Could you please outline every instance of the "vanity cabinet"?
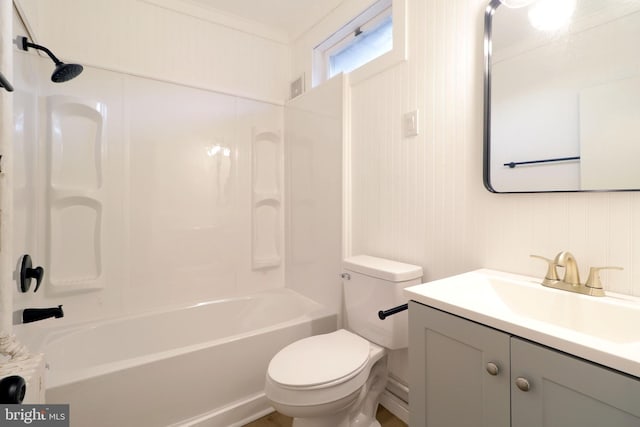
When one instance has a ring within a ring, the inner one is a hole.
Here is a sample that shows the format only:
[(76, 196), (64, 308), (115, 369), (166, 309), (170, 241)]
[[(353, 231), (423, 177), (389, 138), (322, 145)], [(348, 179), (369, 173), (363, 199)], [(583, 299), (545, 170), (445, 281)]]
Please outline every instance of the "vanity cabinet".
[(410, 427), (417, 427), (586, 427), (640, 427), (640, 380), (601, 366), (445, 312), (411, 301), (409, 313), (410, 401)]

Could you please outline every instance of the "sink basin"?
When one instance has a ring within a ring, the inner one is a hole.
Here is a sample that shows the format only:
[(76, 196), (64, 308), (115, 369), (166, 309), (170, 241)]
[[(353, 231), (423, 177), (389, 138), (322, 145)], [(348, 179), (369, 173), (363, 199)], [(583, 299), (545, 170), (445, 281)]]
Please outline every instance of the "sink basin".
[(492, 270), (483, 269), (407, 288), (405, 292), (409, 299), (504, 331), (593, 361), (636, 376), (640, 376), (640, 332), (637, 327), (640, 323), (640, 299), (632, 297), (611, 294), (605, 297), (593, 297), (545, 287), (540, 284), (540, 279)]

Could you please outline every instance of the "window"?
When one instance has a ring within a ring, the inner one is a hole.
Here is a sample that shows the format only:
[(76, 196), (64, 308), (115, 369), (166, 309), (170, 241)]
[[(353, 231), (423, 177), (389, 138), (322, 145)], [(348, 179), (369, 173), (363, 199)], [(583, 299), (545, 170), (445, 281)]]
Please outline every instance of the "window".
[(366, 27), (357, 27), (353, 34), (346, 38), (330, 49), (324, 53), (328, 58), (328, 79), (342, 72), (349, 72), (374, 59), (392, 50), (393, 44), (392, 21), (391, 11), (390, 7), (383, 15), (379, 15), (375, 20), (368, 22)]
[(379, 0), (373, 5), (317, 46), (314, 50), (314, 71), (319, 75), (313, 81), (318, 82), (324, 81), (342, 72), (348, 73), (377, 58), (393, 50), (394, 46), (394, 23), (391, 0)]

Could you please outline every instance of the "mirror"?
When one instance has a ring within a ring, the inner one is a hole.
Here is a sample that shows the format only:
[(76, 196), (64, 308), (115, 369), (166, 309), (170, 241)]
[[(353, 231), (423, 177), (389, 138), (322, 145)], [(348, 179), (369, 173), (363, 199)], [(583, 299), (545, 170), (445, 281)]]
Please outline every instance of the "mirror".
[(485, 12), (485, 53), (484, 184), (489, 191), (502, 193), (529, 192), (639, 190), (640, 186), (640, 14), (640, 0), (491, 0)]

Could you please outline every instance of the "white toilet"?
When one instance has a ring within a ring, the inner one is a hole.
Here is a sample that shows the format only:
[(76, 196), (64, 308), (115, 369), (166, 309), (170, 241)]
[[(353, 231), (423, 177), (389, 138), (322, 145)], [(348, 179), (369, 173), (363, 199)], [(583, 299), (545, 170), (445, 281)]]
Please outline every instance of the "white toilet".
[(398, 349), (408, 347), (406, 311), (391, 316), (384, 320), (378, 319), (378, 312), (407, 302), (403, 294), (404, 288), (421, 282), (422, 267), (364, 255), (347, 258), (344, 262), (344, 294), (347, 328), (332, 333), (309, 337), (290, 344), (273, 357), (267, 370), (265, 390), (266, 396), (277, 411), (294, 418), (293, 427), (380, 427), (375, 417), (379, 396), (385, 388), (387, 380), (387, 364), (386, 349)]

